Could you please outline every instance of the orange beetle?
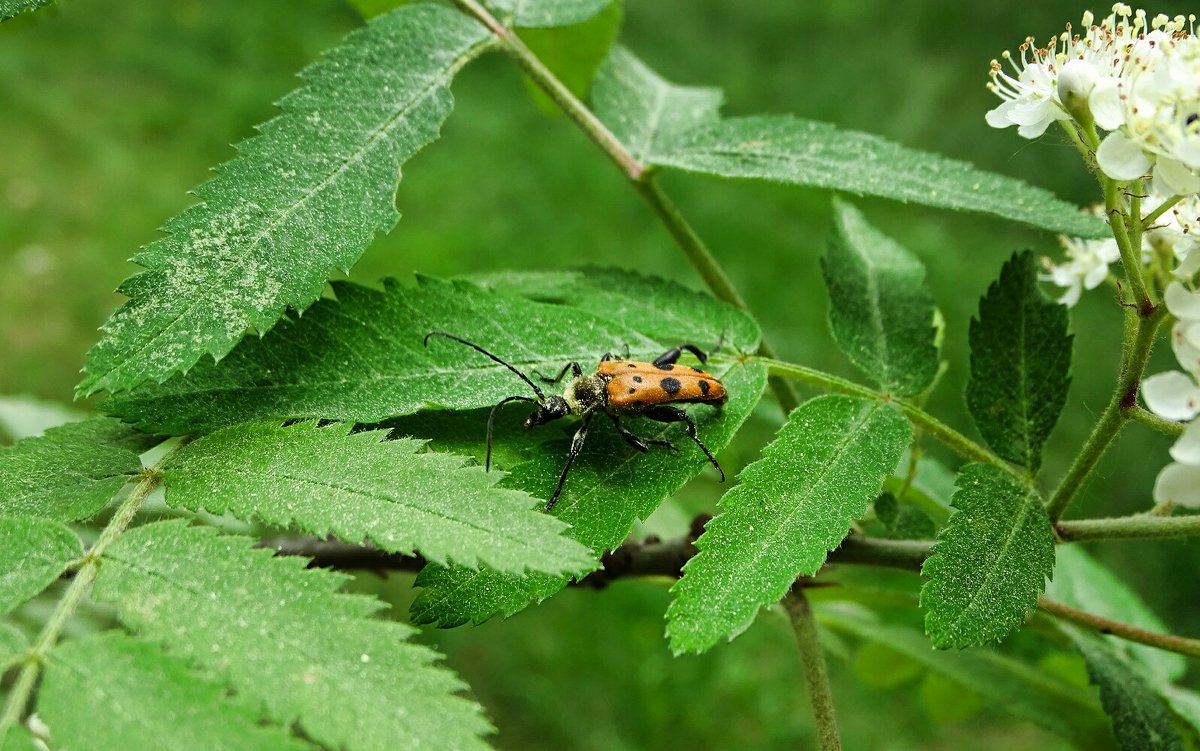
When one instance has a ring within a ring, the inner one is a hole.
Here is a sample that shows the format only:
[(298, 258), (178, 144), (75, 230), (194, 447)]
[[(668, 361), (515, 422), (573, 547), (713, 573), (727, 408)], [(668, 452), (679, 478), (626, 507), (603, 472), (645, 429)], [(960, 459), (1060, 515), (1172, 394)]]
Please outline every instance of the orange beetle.
[(492, 433), (496, 411), (510, 401), (532, 402), (539, 405), (523, 425), (527, 429), (570, 415), (581, 416), (581, 424), (573, 438), (566, 462), (554, 491), (546, 506), (548, 512), (556, 504), (572, 464), (581, 451), (591, 419), (598, 411), (606, 414), (624, 440), (637, 450), (647, 452), (651, 444), (677, 450), (669, 441), (641, 438), (626, 430), (620, 423), (621, 417), (638, 416), (665, 423), (681, 422), (685, 424), (689, 435), (720, 474), (722, 483), (726, 478), (717, 460), (698, 437), (695, 423), (688, 414), (670, 403), (707, 403), (718, 407), (727, 401), (727, 393), (722, 383), (714, 375), (677, 363), (683, 351), (691, 352), (702, 363), (707, 362), (707, 355), (693, 344), (682, 344), (667, 351), (651, 362), (616, 359), (609, 353), (603, 356), (594, 373), (585, 375), (579, 363), (571, 362), (564, 366), (555, 378), (539, 377), (544, 383), (559, 383), (569, 371), (572, 375), (561, 395), (547, 395), (527, 375), (478, 345), (446, 332), (432, 330), (423, 338), (426, 347), (431, 336), (445, 337), (472, 348), (513, 372), (532, 388), (538, 398), (517, 395), (504, 398), (491, 410), (487, 425), (485, 466), (490, 469)]

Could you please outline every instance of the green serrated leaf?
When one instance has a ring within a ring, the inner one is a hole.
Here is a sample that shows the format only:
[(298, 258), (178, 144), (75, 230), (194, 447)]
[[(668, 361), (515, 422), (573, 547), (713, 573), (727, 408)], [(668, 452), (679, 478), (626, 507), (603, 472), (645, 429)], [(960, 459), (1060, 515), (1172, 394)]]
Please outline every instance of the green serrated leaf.
[[(554, 28), (527, 28), (519, 31), (520, 38), (530, 50), (572, 93), (581, 98), (585, 96), (598, 68), (615, 40), (621, 24), (623, 13), (621, 2), (609, 2), (602, 11), (582, 23)], [(548, 112), (557, 113), (560, 109), (540, 88), (527, 79), (527, 85), (533, 97)]]
[[(688, 439), (681, 426), (631, 420), (625, 423), (630, 430), (647, 438), (673, 441), (680, 450), (679, 454), (656, 451), (645, 455), (634, 451), (602, 420), (595, 424), (579, 459), (574, 465), (554, 513), (572, 526), (567, 533), (599, 554), (620, 544), (629, 533), (634, 521), (647, 518), (662, 501), (708, 465), (703, 455)], [(567, 578), (533, 574), (523, 579), (484, 568), (476, 571), (458, 567), (427, 566), (418, 577), (416, 586), (424, 587), (410, 608), (411, 621), (452, 626), (469, 622), (480, 623), (497, 614), (509, 616), (556, 593), (566, 585)], [(731, 398), (718, 414), (703, 404), (688, 409), (697, 422), (701, 439), (714, 453), (726, 446), (758, 401), (766, 383), (765, 367), (751, 363), (713, 371), (723, 379)], [(542, 429), (555, 437), (529, 450), (528, 460), (511, 467), (502, 485), (524, 490), (538, 497), (548, 497), (560, 473), (574, 425)], [(507, 426), (498, 420), (497, 434), (519, 435), (516, 422), (510, 419)], [(417, 425), (429, 425), (426, 415), (414, 417)], [(422, 434), (433, 435), (437, 446), (437, 434), (425, 429)]]
[(858, 210), (848, 203), (834, 200), (835, 230), (821, 263), (830, 298), (829, 322), (834, 338), (843, 352), (868, 376), (889, 392), (899, 396), (909, 396), (923, 392), (932, 384), (939, 367), (938, 351), (935, 342), (933, 297), (924, 281), (925, 270), (920, 261), (906, 249), (870, 225)]
[(980, 693), (989, 706), (1000, 712), (1028, 720), (1069, 740), (1079, 748), (1102, 749), (1112, 746), (1104, 716), (1091, 694), (1013, 658), (988, 649), (959, 652), (931, 651), (928, 640), (918, 631), (905, 627), (878, 623), (874, 615), (859, 609), (817, 606), (816, 613), (819, 623), (840, 632), (853, 635), (872, 643), (885, 645), (968, 690)]
[[(533, 394), (510, 371), (464, 346), (442, 338), (431, 339), (428, 347), (421, 346), (425, 333), (435, 329), (448, 331), (482, 345), (522, 370), (554, 374), (567, 362), (577, 361), (590, 369), (604, 352), (620, 352), (628, 345), (632, 356), (650, 359), (685, 340), (708, 346), (727, 332), (726, 345), (739, 351), (754, 351), (759, 337), (757, 325), (743, 313), (708, 296), (691, 293), (687, 307), (669, 310), (633, 303), (604, 310), (578, 309), (571, 298), (551, 305), (484, 289), (470, 283), (421, 278), (415, 288), (388, 281), (383, 292), (347, 283), (334, 283), (337, 300), (321, 300), (298, 321), (282, 323), (264, 338), (247, 340), (219, 364), (201, 363), (188, 374), (110, 398), (104, 409), (139, 424), (170, 433), (206, 432), (230, 425), (270, 417), (321, 418), (370, 423), (432, 407), (467, 409), (491, 406), (509, 394)], [(643, 284), (659, 288), (672, 305), (686, 296), (676, 286), (660, 280)], [(615, 272), (599, 280), (638, 279)], [(661, 309), (662, 321), (649, 313)]]
[(1040, 465), (1042, 447), (1062, 411), (1070, 382), (1070, 365), (1073, 336), (1069, 334), (1067, 307), (1050, 301), (1039, 289), (1037, 262), (1031, 250), (1012, 256), (980, 303), (979, 317), (970, 324), (971, 374), (967, 389), (967, 405), (983, 437), (997, 454), (1036, 473)]
[(1071, 638), (1084, 656), (1092, 683), (1099, 688), (1102, 706), (1111, 719), (1114, 733), (1123, 751), (1182, 751), (1183, 744), (1173, 725), (1169, 708), (1162, 698), (1138, 672), (1110, 643), (1090, 634), (1086, 634), (1068, 625), (1063, 629)]
[(262, 749), (297, 751), (312, 747), (291, 737), (284, 728), (259, 725), (255, 711), (236, 698), (229, 697), (223, 686), (189, 670), (186, 662), (166, 654), (153, 645), (137, 641), (123, 633), (111, 631), (99, 636), (70, 640), (56, 647), (49, 655), (38, 701), (38, 714), (50, 727), (56, 747), (68, 748), (121, 749), (125, 751), (157, 751), (168, 747), (174, 751), (258, 751)]
[(28, 647), (28, 641), (24, 635), (15, 628), (5, 623), (0, 623), (0, 674), (4, 673), (8, 668), (16, 664), (22, 657)]
[(87, 415), (53, 402), (44, 401), (30, 397), (0, 397), (0, 438), (7, 438), (13, 441), (41, 435), (48, 429), (72, 422), (82, 421)]
[(0, 0), (0, 21), (9, 19), (19, 14), (35, 10), (49, 5), (55, 0)]
[(701, 551), (685, 565), (684, 575), (671, 590), (675, 596), (667, 612), (667, 630), (674, 652), (706, 650), (722, 638), (732, 639), (752, 623), (760, 607), (779, 602), (798, 575), (812, 575), (824, 562), (828, 551), (836, 547), (848, 532), (850, 523), (863, 514), (897, 463), (911, 437), (911, 426), (899, 410), (887, 404), (849, 397), (832, 395), (815, 398), (797, 408), (759, 460), (748, 466), (739, 477), (739, 484), (725, 494), (720, 503), (722, 512), (711, 521), (695, 545)]
[[(1169, 628), (1120, 578), (1093, 558), (1079, 545), (1058, 546), (1054, 580), (1046, 587), (1046, 596), (1075, 608), (1151, 631), (1168, 632)], [(1182, 677), (1187, 668), (1187, 659), (1182, 655), (1139, 644), (1115, 637), (1108, 637), (1111, 647), (1141, 665), (1157, 683), (1166, 683)]]
[(614, 46), (599, 69), (593, 84), (592, 97), (595, 112), (636, 160), (643, 163), (680, 133), (697, 126), (717, 122), (723, 97), (721, 89), (677, 86), (662, 78), (624, 47)]
[(936, 648), (977, 646), (1001, 639), (1023, 622), (1027, 610), (1034, 607), (1054, 569), (1055, 547), (1052, 528), (1038, 493), (998, 466), (977, 463), (965, 465), (960, 471), (952, 506), (959, 512), (950, 517), (921, 573), (928, 579), (921, 591), (920, 604), (926, 612), (925, 629)]
[(138, 455), (158, 439), (137, 432), (115, 419), (98, 417), (48, 430), (43, 436), (25, 439), (10, 447), (0, 447), (0, 516), (33, 516), (62, 521), (85, 519), (99, 512), (132, 476), (141, 471)]
[(82, 542), (70, 529), (56, 522), (38, 518), (0, 518), (0, 615), (6, 614), (22, 603), (36, 595), (56, 580), (71, 563), (83, 554)]
[(355, 544), (368, 540), (384, 550), (410, 554), (417, 550), (429, 560), (475, 567), (485, 563), (494, 568), (519, 574), (528, 569), (553, 573), (580, 573), (595, 566), (589, 549), (561, 534), (567, 525), (540, 511), (543, 502), (522, 492), (497, 488), (502, 473), (486, 474), (481, 466), (464, 467), (465, 457), (423, 452), (425, 442), (411, 439), (385, 440), (387, 431), (350, 433), (350, 425), (340, 424), (319, 428), (312, 422), (283, 427), (277, 424), (250, 424), (219, 431), (186, 446), (163, 467), (167, 503), (284, 526), (292, 526), (321, 537), (331, 534)]
[[(473, 276), (473, 280), (490, 289), (536, 301), (568, 306), (617, 322), (625, 329), (637, 331), (663, 345), (673, 346), (689, 340), (716, 358), (728, 357), (730, 353), (750, 353), (761, 335), (757, 323), (742, 311), (715, 299), (708, 293), (690, 289), (666, 280), (616, 268), (587, 266), (576, 270), (556, 271), (504, 272)], [(621, 342), (617, 350), (622, 356), (625, 342)]]
[(985, 172), (968, 163), (901, 146), (874, 135), (838, 128), (830, 124), (782, 116), (754, 116), (728, 119), (689, 131), (652, 152), (651, 163), (721, 177), (758, 179), (836, 190), (859, 195), (874, 196), (920, 205), (992, 215), (1051, 231), (1079, 237), (1100, 238), (1111, 235), (1104, 221), (1045, 191), (1013, 178)]
[(323, 745), (353, 751), (388, 751), (399, 748), (444, 749), (484, 749), (487, 745), (478, 737), (490, 729), (476, 704), (454, 694), (465, 686), (448, 670), (432, 665), (438, 655), (428, 648), (405, 642), (415, 630), (399, 623), (368, 617), (383, 605), (370, 598), (335, 591), (348, 577), (317, 569), (306, 569), (304, 559), (273, 557), (269, 550), (253, 549), (250, 538), (217, 535), (214, 530), (172, 521), (145, 525), (126, 532), (108, 549), (94, 588), (95, 599), (116, 605), (118, 616), (133, 632), (227, 683), (243, 699), (278, 724), (296, 723), (306, 736)]
[(282, 99), (283, 114), (259, 127), (263, 134), (240, 144), (240, 157), (219, 167), (218, 176), (195, 190), (201, 201), (166, 223), (166, 234), (133, 259), (148, 270), (121, 285), (129, 300), (104, 326), (104, 336), (90, 353), (79, 393), (126, 390), (146, 381), (160, 382), (176, 372), (188, 370), (206, 354), (224, 357), (252, 326), (261, 333), (273, 327), (288, 307), (303, 309), (319, 297), (331, 269), (349, 270), (376, 234), (390, 229), (399, 217), (392, 200), (401, 164), (434, 139), (453, 106), (448, 84), (459, 69), (486, 48), (490, 35), (484, 26), (456, 11), (427, 3), (402, 7), (375, 19), (302, 73), (307, 85)]

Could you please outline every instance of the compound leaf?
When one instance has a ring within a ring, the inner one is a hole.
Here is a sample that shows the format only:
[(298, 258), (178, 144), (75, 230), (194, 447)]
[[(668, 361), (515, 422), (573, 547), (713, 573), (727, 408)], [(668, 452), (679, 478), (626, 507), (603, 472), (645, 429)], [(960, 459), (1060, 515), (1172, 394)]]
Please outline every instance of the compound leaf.
[(861, 213), (849, 204), (834, 200), (835, 230), (822, 261), (825, 282), (830, 296), (829, 321), (831, 330), (840, 348), (861, 370), (891, 393), (901, 396), (918, 394), (928, 388), (936, 376), (939, 364), (933, 324), (935, 311), (932, 296), (924, 282), (925, 270), (920, 261), (906, 249), (867, 223)]
[(307, 85), (289, 94), (280, 103), (284, 113), (260, 127), (262, 134), (239, 145), (240, 157), (219, 167), (217, 177), (196, 189), (200, 202), (166, 223), (166, 234), (133, 259), (148, 270), (127, 280), (119, 290), (131, 298), (103, 327), (103, 337), (89, 355), (80, 394), (128, 389), (146, 381), (160, 382), (176, 372), (188, 370), (206, 354), (222, 358), (251, 327), (263, 333), (272, 327), (289, 307), (303, 309), (319, 297), (331, 269), (348, 270), (377, 233), (389, 230), (399, 218), (392, 201), (401, 164), (436, 137), (453, 104), (448, 84), (459, 69), (486, 48), (490, 35), (483, 26), (457, 11), (431, 4), (404, 6), (376, 18), (302, 73)]
[(1111, 719), (1114, 733), (1123, 751), (1182, 751), (1184, 745), (1173, 725), (1171, 711), (1162, 697), (1110, 642), (1068, 626), (1063, 629), (1072, 639), (1084, 657), (1091, 682), (1099, 688), (1102, 706)]
[(138, 455), (158, 439), (140, 433), (114, 419), (99, 417), (47, 430), (44, 435), (25, 439), (10, 447), (0, 447), (0, 516), (33, 516), (62, 521), (86, 519), (103, 509), (114, 494), (142, 469)]
[[(646, 455), (634, 451), (602, 420), (596, 420), (553, 513), (572, 525), (567, 533), (599, 554), (620, 544), (629, 533), (635, 520), (645, 519), (662, 501), (708, 465), (706, 460), (679, 425), (667, 426), (647, 421), (626, 421), (625, 426), (642, 437), (673, 441), (680, 450), (678, 454), (656, 450)], [(567, 584), (567, 578), (535, 574), (522, 578), (485, 568), (475, 571), (460, 566), (442, 567), (428, 565), (415, 582), (423, 589), (411, 606), (411, 621), (452, 626), (469, 622), (480, 623), (498, 613), (508, 616), (557, 592)], [(767, 381), (764, 367), (749, 363), (713, 369), (726, 386), (731, 398), (718, 415), (702, 404), (688, 410), (697, 421), (700, 438), (715, 453), (727, 444), (758, 401)], [(550, 431), (555, 438), (524, 450), (525, 460), (512, 466), (502, 485), (521, 489), (539, 497), (547, 497), (556, 483), (574, 425)], [(432, 436), (438, 446), (440, 415), (423, 414), (401, 421), (397, 430)], [(498, 421), (497, 433), (511, 435), (516, 442), (528, 437), (517, 432), (519, 423)], [(482, 414), (473, 416), (476, 446)], [(450, 424), (449, 439), (456, 440), (455, 422)]]
[(647, 162), (663, 144), (684, 131), (703, 124), (716, 123), (723, 97), (721, 89), (677, 86), (662, 78), (624, 47), (615, 46), (599, 69), (593, 85), (592, 98), (596, 113), (637, 161)]
[(1054, 569), (1055, 547), (1052, 528), (1038, 493), (998, 466), (978, 463), (965, 465), (960, 471), (952, 504), (958, 512), (950, 517), (921, 573), (928, 579), (921, 591), (920, 604), (926, 610), (925, 629), (937, 648), (978, 646), (1002, 638), (1022, 623), (1027, 610), (1034, 607)]
[(140, 642), (123, 633), (110, 631), (102, 635), (66, 641), (50, 652), (38, 701), (38, 715), (49, 725), (56, 747), (157, 751), (167, 746), (176, 751), (256, 751), (269, 748), (284, 751), (299, 751), (312, 747), (290, 737), (283, 728), (259, 725), (256, 713), (242, 702), (228, 696), (222, 685), (190, 671), (184, 661), (166, 654), (152, 644)]
[(971, 374), (967, 389), (967, 405), (982, 435), (997, 454), (1036, 473), (1040, 465), (1042, 447), (1063, 409), (1069, 385), (1072, 336), (1068, 332), (1067, 307), (1050, 301), (1039, 289), (1037, 262), (1032, 251), (1013, 255), (980, 303), (979, 317), (970, 324)]
[[(603, 352), (622, 352), (627, 345), (633, 357), (650, 359), (685, 340), (707, 347), (726, 334), (725, 344), (740, 351), (754, 351), (759, 334), (755, 322), (731, 306), (664, 281), (616, 272), (591, 276), (586, 271), (563, 274), (576, 291), (628, 280), (630, 291), (581, 294), (582, 302), (568, 297), (546, 304), (461, 281), (451, 282), (422, 277), (415, 288), (388, 281), (383, 292), (348, 283), (334, 283), (337, 300), (322, 299), (298, 321), (282, 323), (264, 338), (247, 340), (220, 364), (200, 363), (191, 373), (110, 398), (105, 409), (128, 420), (169, 433), (203, 432), (261, 418), (319, 418), (371, 423), (432, 407), (467, 409), (491, 406), (507, 395), (533, 393), (508, 370), (464, 346), (442, 338), (430, 339), (428, 347), (421, 346), (425, 333), (439, 328), (478, 343), (523, 370), (554, 374), (567, 362), (576, 361), (591, 369)], [(639, 292), (649, 294), (649, 303), (629, 299)]]
[(828, 189), (934, 207), (992, 215), (1051, 231), (1080, 237), (1099, 238), (1109, 235), (1106, 223), (1046, 191), (1010, 177), (985, 172), (968, 163), (901, 146), (874, 135), (839, 128), (827, 123), (804, 120), (788, 116), (754, 116), (727, 119), (693, 129), (656, 149), (649, 159), (653, 164), (721, 177), (757, 179)]
[(318, 427), (312, 421), (285, 427), (276, 423), (237, 425), (202, 438), (184, 447), (163, 469), (167, 503), (219, 514), (229, 512), (242, 519), (259, 519), (271, 525), (293, 526), (320, 537), (332, 534), (355, 544), (368, 540), (384, 550), (410, 554), (418, 550), (425, 558), (442, 563), (453, 561), (474, 568), (482, 563), (518, 575), (528, 569), (553, 573), (579, 573), (594, 565), (589, 549), (561, 534), (567, 525), (540, 511), (542, 502), (522, 492), (494, 487), (503, 473), (486, 474), (481, 466), (464, 467), (465, 457), (424, 451), (425, 442), (411, 439), (385, 440), (387, 431), (351, 432), (348, 424)]
[(57, 579), (71, 562), (79, 558), (83, 552), (82, 543), (74, 532), (57, 522), (36, 518), (0, 518), (0, 615), (7, 613), (22, 603), (36, 595)]
[[(1070, 606), (1090, 613), (1154, 632), (1168, 632), (1169, 628), (1124, 581), (1092, 557), (1079, 545), (1061, 545), (1056, 548), (1055, 576), (1046, 589), (1046, 596)], [(1177, 680), (1186, 672), (1187, 660), (1183, 655), (1139, 644), (1115, 637), (1107, 637), (1112, 649), (1133, 660), (1159, 684)]]
[(118, 617), (136, 634), (228, 685), (243, 702), (260, 709), (268, 720), (284, 726), (295, 722), (306, 736), (325, 746), (353, 751), (387, 751), (398, 748), (447, 749), (486, 749), (480, 735), (491, 730), (476, 704), (455, 694), (465, 686), (448, 670), (432, 664), (438, 656), (431, 649), (406, 642), (415, 630), (403, 624), (369, 617), (382, 606), (377, 600), (336, 591), (348, 577), (319, 569), (306, 569), (304, 559), (273, 557), (272, 551), (252, 548), (251, 538), (219, 535), (213, 530), (170, 520), (134, 528), (117, 539), (107, 551), (94, 588), (95, 599), (115, 605)]
[(700, 552), (685, 564), (684, 575), (672, 589), (675, 597), (668, 610), (668, 634), (674, 651), (704, 651), (723, 637), (732, 639), (752, 622), (761, 606), (778, 602), (798, 575), (813, 575), (848, 532), (850, 523), (863, 514), (895, 467), (911, 437), (911, 427), (900, 411), (887, 404), (849, 397), (832, 395), (815, 398), (797, 408), (759, 460), (748, 466), (739, 477), (739, 483), (721, 499), (721, 513), (709, 523), (696, 545)]

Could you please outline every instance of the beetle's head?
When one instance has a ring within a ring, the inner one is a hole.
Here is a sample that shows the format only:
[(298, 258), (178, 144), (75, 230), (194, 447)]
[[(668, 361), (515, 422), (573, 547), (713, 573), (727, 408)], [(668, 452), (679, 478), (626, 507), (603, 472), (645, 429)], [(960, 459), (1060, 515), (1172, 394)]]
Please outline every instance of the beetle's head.
[(527, 430), (532, 428), (563, 417), (570, 413), (570, 409), (566, 400), (561, 395), (551, 395), (543, 402), (539, 403), (537, 408), (524, 423), (524, 428)]

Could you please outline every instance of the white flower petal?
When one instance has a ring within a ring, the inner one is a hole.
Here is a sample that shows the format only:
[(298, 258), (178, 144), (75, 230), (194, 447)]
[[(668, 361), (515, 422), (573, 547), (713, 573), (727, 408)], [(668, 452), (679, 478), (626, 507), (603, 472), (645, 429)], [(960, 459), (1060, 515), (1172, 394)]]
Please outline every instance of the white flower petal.
[(1082, 286), (1078, 283), (1074, 283), (1069, 286), (1067, 290), (1058, 300), (1059, 303), (1072, 308), (1080, 299), (1082, 290)]
[(1172, 457), (1176, 461), (1186, 465), (1200, 466), (1200, 420), (1188, 424), (1183, 433), (1171, 448), (1170, 453)]
[(1140, 144), (1128, 138), (1122, 131), (1110, 133), (1101, 144), (1096, 154), (1097, 162), (1104, 173), (1112, 179), (1121, 180), (1131, 180), (1139, 178), (1149, 171), (1151, 164)]
[(1151, 376), (1144, 381), (1141, 389), (1143, 398), (1151, 411), (1167, 420), (1190, 420), (1200, 411), (1200, 387), (1187, 375), (1178, 371), (1169, 371)]
[(1159, 474), (1154, 487), (1154, 498), (1157, 504), (1172, 503), (1181, 506), (1195, 508), (1200, 507), (1200, 466), (1173, 463), (1166, 466)]
[(1182, 332), (1184, 341), (1188, 345), (1194, 348), (1200, 348), (1200, 321), (1182, 321), (1178, 324)]
[(1006, 100), (996, 107), (986, 113), (985, 118), (988, 125), (994, 128), (1004, 128), (1009, 126), (1015, 124), (1011, 117), (1012, 110), (1016, 106), (1016, 102), (1012, 100)]
[(1172, 150), (1173, 155), (1179, 159), (1183, 164), (1193, 170), (1200, 168), (1200, 139), (1195, 136), (1188, 136)]
[(1124, 125), (1125, 117), (1121, 103), (1117, 78), (1105, 77), (1097, 81), (1090, 92), (1088, 99), (1089, 107), (1096, 124), (1105, 130), (1114, 131)]
[(1172, 272), (1175, 276), (1185, 279), (1189, 279), (1197, 273), (1200, 269), (1200, 252), (1189, 252), (1186, 256), (1180, 266)]
[(1188, 343), (1185, 333), (1177, 323), (1173, 331), (1172, 340), (1172, 346), (1175, 356), (1181, 367), (1195, 378), (1200, 379), (1200, 348), (1195, 347)]
[(1027, 124), (1023, 124), (1018, 127), (1018, 135), (1027, 139), (1034, 139), (1043, 135), (1049, 126), (1056, 119), (1053, 117), (1046, 117), (1045, 119), (1035, 122)]
[(1088, 106), (1087, 99), (1100, 77), (1100, 73), (1096, 66), (1087, 60), (1079, 59), (1073, 59), (1064, 64), (1059, 73), (1057, 86), (1059, 98), (1069, 110), (1076, 106), (1075, 102), (1079, 102), (1084, 107)]
[(1083, 279), (1083, 284), (1085, 288), (1089, 290), (1094, 289), (1102, 283), (1108, 277), (1108, 267), (1104, 264), (1097, 264), (1088, 270)]
[(1200, 192), (1200, 176), (1176, 159), (1160, 156), (1157, 160), (1153, 172), (1153, 178), (1158, 185), (1173, 194), (1184, 195)]
[(1164, 295), (1164, 299), (1168, 309), (1175, 317), (1181, 320), (1200, 320), (1200, 292), (1194, 292), (1189, 290), (1182, 284), (1174, 280), (1167, 288)]

